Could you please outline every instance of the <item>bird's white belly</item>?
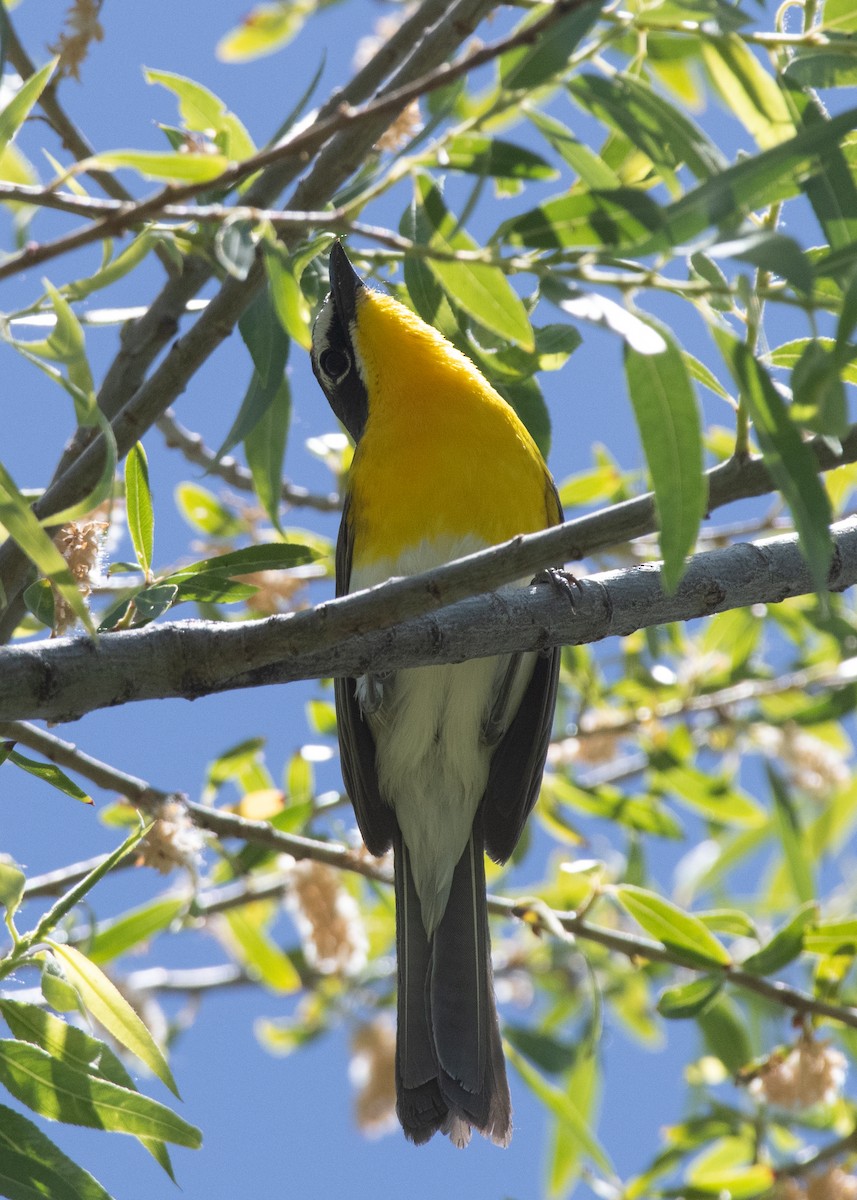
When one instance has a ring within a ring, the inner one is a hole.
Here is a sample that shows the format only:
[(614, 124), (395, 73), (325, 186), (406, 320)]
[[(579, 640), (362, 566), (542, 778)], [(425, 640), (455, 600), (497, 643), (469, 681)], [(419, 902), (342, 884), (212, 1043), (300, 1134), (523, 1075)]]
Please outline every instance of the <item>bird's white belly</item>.
[[(375, 739), (377, 768), (381, 794), (393, 808), (406, 843), (426, 929), (431, 932), (445, 910), (453, 871), (466, 845), (487, 781), (492, 749), (482, 737), (486, 721), (509, 663), (508, 654), (453, 664), (403, 669), (380, 681), (382, 703), (377, 705), (377, 681), (364, 676), (357, 681), (357, 693)], [(394, 560), (383, 560), (361, 570), (352, 568), (351, 592), (397, 576), (414, 574), (483, 548), (484, 543), (476, 538), (421, 543)], [(515, 714), (531, 675), (536, 656), (526, 655), (520, 664), (507, 712)]]

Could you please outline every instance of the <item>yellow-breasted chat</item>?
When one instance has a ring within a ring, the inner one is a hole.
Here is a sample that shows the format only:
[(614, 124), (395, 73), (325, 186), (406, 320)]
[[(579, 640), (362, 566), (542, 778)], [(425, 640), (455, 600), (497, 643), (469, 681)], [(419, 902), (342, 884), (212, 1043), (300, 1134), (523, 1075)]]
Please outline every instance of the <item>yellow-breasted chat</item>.
[[(494, 998), (485, 889), (484, 852), (500, 863), (511, 855), (538, 794), (554, 711), (559, 651), (511, 655), (336, 680), (335, 689), (343, 777), (367, 848), (376, 855), (394, 846), (398, 957), (397, 1112), (406, 1135), (419, 1144), (441, 1131), (462, 1147), (474, 1128), (501, 1145), (511, 1137), (511, 1105)], [(538, 449), (518, 416), (463, 353), (398, 301), (365, 285), (338, 242), (330, 254), (330, 291), (313, 331), (312, 367), (335, 413), (356, 442), (336, 551), (337, 596), (398, 576), (416, 573), (493, 544), (556, 524), (563, 518), (557, 491)]]

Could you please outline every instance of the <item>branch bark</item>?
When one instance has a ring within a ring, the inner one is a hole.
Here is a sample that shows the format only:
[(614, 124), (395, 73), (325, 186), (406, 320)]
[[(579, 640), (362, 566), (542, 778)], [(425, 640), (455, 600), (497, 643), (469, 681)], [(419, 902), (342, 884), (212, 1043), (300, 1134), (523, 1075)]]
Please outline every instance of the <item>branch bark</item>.
[[(678, 589), (671, 596), (662, 591), (660, 564), (649, 564), (589, 577), (575, 584), (573, 595), (553, 582), (496, 593), (494, 589), (567, 557), (577, 546), (577, 521), (517, 539), (419, 575), (390, 581), (368, 590), (319, 604), (314, 609), (237, 625), (198, 621), (171, 622), (103, 636), (95, 643), (83, 638), (65, 638), (0, 650), (0, 720), (39, 718), (58, 721), (74, 719), (90, 711), (135, 700), (197, 697), (225, 690), (327, 676), (349, 676), (518, 651), (539, 651), (556, 644), (583, 644), (674, 621), (683, 621), (757, 603), (776, 603), (814, 590), (795, 535), (742, 544), (694, 556)], [(857, 520), (855, 516), (832, 527), (835, 555), (829, 578), (829, 588), (835, 592), (857, 583)]]

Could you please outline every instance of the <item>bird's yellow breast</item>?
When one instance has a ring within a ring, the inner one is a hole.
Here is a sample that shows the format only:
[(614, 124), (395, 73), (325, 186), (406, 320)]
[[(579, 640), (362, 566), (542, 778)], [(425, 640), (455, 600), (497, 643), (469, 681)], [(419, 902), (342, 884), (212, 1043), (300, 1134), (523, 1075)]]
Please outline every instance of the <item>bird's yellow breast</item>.
[(558, 519), (546, 468), (537, 447), (516, 414), (473, 365), (442, 336), (389, 296), (367, 290), (360, 298), (353, 337), (358, 362), (368, 394), (368, 418), (352, 464), (350, 491), (354, 565), (364, 566), (382, 558), (394, 559), (418, 542), (469, 537), (489, 545), (554, 524)]

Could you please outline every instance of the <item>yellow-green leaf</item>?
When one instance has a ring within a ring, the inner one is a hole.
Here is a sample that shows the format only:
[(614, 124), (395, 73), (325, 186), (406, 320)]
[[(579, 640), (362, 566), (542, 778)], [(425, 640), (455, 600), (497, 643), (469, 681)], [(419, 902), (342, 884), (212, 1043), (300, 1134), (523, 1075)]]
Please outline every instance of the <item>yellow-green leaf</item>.
[(672, 903), (650, 891), (630, 884), (615, 886), (614, 893), (622, 905), (644, 930), (668, 949), (697, 964), (728, 966), (731, 961), (729, 953), (722, 944), (698, 918), (682, 910)]
[[(140, 1018), (116, 987), (93, 962), (74, 947), (50, 942), (53, 951), (61, 961), (68, 980), (76, 987), (87, 1010), (119, 1043), (134, 1054), (178, 1096), (178, 1091), (170, 1069), (161, 1051)], [(165, 1140), (171, 1140), (162, 1134), (157, 1134)]]

